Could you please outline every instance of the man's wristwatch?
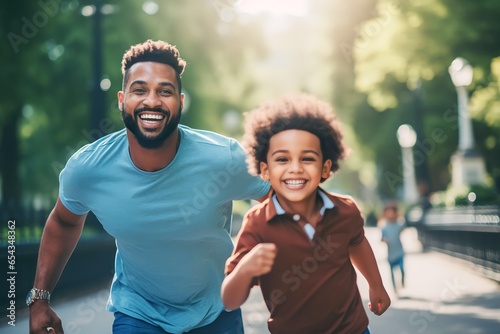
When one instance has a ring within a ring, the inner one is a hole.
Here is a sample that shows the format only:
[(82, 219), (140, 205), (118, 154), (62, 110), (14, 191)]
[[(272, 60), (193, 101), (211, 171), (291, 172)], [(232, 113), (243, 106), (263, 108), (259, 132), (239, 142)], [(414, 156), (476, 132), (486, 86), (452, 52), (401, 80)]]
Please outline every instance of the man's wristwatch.
[(32, 288), (34, 289), (31, 289), (26, 297), (26, 303), (29, 308), (35, 301), (42, 299), (48, 301), (46, 302), (50, 302), (50, 298), (51, 296), (49, 291), (41, 289), (36, 288)]

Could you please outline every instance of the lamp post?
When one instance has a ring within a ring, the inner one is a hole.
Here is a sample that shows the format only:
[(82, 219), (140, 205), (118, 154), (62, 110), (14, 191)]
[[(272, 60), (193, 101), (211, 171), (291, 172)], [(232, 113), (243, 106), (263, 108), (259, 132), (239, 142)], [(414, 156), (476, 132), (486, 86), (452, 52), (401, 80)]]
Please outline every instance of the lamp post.
[(476, 150), (475, 145), (472, 124), (468, 109), (468, 95), (466, 87), (471, 84), (473, 76), (473, 68), (465, 58), (457, 57), (451, 64), (448, 70), (452, 81), (457, 91), (458, 103), (458, 114), (459, 138), (458, 151), (451, 157), (452, 171), (452, 183), (459, 186), (463, 185), (467, 186), (477, 184), (484, 184), (486, 174), (484, 161), (480, 153)]
[[(94, 140), (105, 134), (101, 128), (108, 127), (103, 123), (106, 113), (106, 98), (105, 93), (110, 87), (111, 83), (108, 78), (103, 78), (103, 36), (104, 32), (102, 26), (102, 22), (103, 16), (113, 14), (119, 11), (119, 6), (103, 3), (103, 0), (93, 0), (92, 5), (83, 6), (81, 14), (86, 17), (92, 17), (92, 72), (90, 118), (90, 124), (92, 131)], [(158, 4), (154, 1), (144, 1), (142, 8), (146, 14), (153, 15), (157, 13), (159, 8)]]
[(408, 204), (414, 204), (418, 202), (419, 198), (414, 166), (413, 149), (417, 139), (416, 131), (408, 124), (402, 124), (397, 131), (397, 138), (402, 151), (402, 162), (404, 186), (404, 201)]
[(102, 37), (103, 33), (102, 28), (102, 15), (107, 13), (103, 13), (103, 8), (112, 8), (107, 5), (103, 5), (102, 0), (94, 0), (92, 5), (84, 6), (81, 12), (84, 17), (92, 17), (92, 81), (91, 86), (90, 125), (95, 138), (92, 138), (95, 140), (105, 134), (100, 131), (102, 121), (105, 117), (105, 93), (101, 86), (103, 71), (102, 48)]
[(456, 89), (458, 98), (459, 130), (459, 150), (464, 151), (471, 150), (475, 147), (471, 120), (469, 116), (468, 107), (468, 96), (466, 88), (472, 83), (473, 71), (472, 66), (463, 58), (458, 57), (454, 60), (448, 69), (453, 83)]
[(92, 56), (93, 66), (92, 75), (93, 79), (92, 83), (91, 106), (91, 128), (95, 130), (100, 128), (100, 121), (105, 118), (105, 94), (100, 85), (102, 78), (103, 69), (102, 50), (102, 39), (101, 12), (102, 4), (101, 0), (95, 0), (94, 2), (96, 9), (93, 18), (92, 39), (93, 37), (93, 49)]

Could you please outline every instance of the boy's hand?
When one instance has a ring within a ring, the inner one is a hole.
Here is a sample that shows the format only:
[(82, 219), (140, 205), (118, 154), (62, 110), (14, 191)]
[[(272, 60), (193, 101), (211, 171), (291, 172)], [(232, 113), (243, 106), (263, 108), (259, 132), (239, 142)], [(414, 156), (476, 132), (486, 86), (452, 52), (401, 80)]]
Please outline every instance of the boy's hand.
[(378, 289), (369, 289), (369, 297), (370, 301), (368, 304), (369, 309), (376, 315), (380, 316), (387, 310), (391, 303), (390, 298), (385, 289), (382, 287)]
[(253, 277), (260, 276), (266, 274), (271, 271), (277, 251), (276, 245), (272, 243), (260, 243), (255, 246), (251, 251), (242, 258), (239, 264), (241, 270), (247, 273)]

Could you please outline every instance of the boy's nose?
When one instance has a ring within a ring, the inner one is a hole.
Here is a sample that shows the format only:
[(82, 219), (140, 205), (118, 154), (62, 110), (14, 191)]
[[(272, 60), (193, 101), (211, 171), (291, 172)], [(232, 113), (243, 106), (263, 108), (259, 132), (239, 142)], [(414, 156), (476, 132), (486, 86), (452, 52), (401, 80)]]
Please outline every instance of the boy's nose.
[(300, 173), (304, 171), (303, 170), (301, 163), (300, 165), (300, 162), (292, 162), (290, 168), (290, 172), (296, 173)]

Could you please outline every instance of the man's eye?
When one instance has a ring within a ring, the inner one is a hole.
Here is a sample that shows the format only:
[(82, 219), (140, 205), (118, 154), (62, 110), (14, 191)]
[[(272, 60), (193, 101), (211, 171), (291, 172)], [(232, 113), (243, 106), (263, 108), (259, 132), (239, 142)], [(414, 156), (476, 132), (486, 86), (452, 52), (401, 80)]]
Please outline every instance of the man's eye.
[(132, 91), (135, 93), (144, 93), (145, 91), (146, 90), (141, 88), (137, 88)]

